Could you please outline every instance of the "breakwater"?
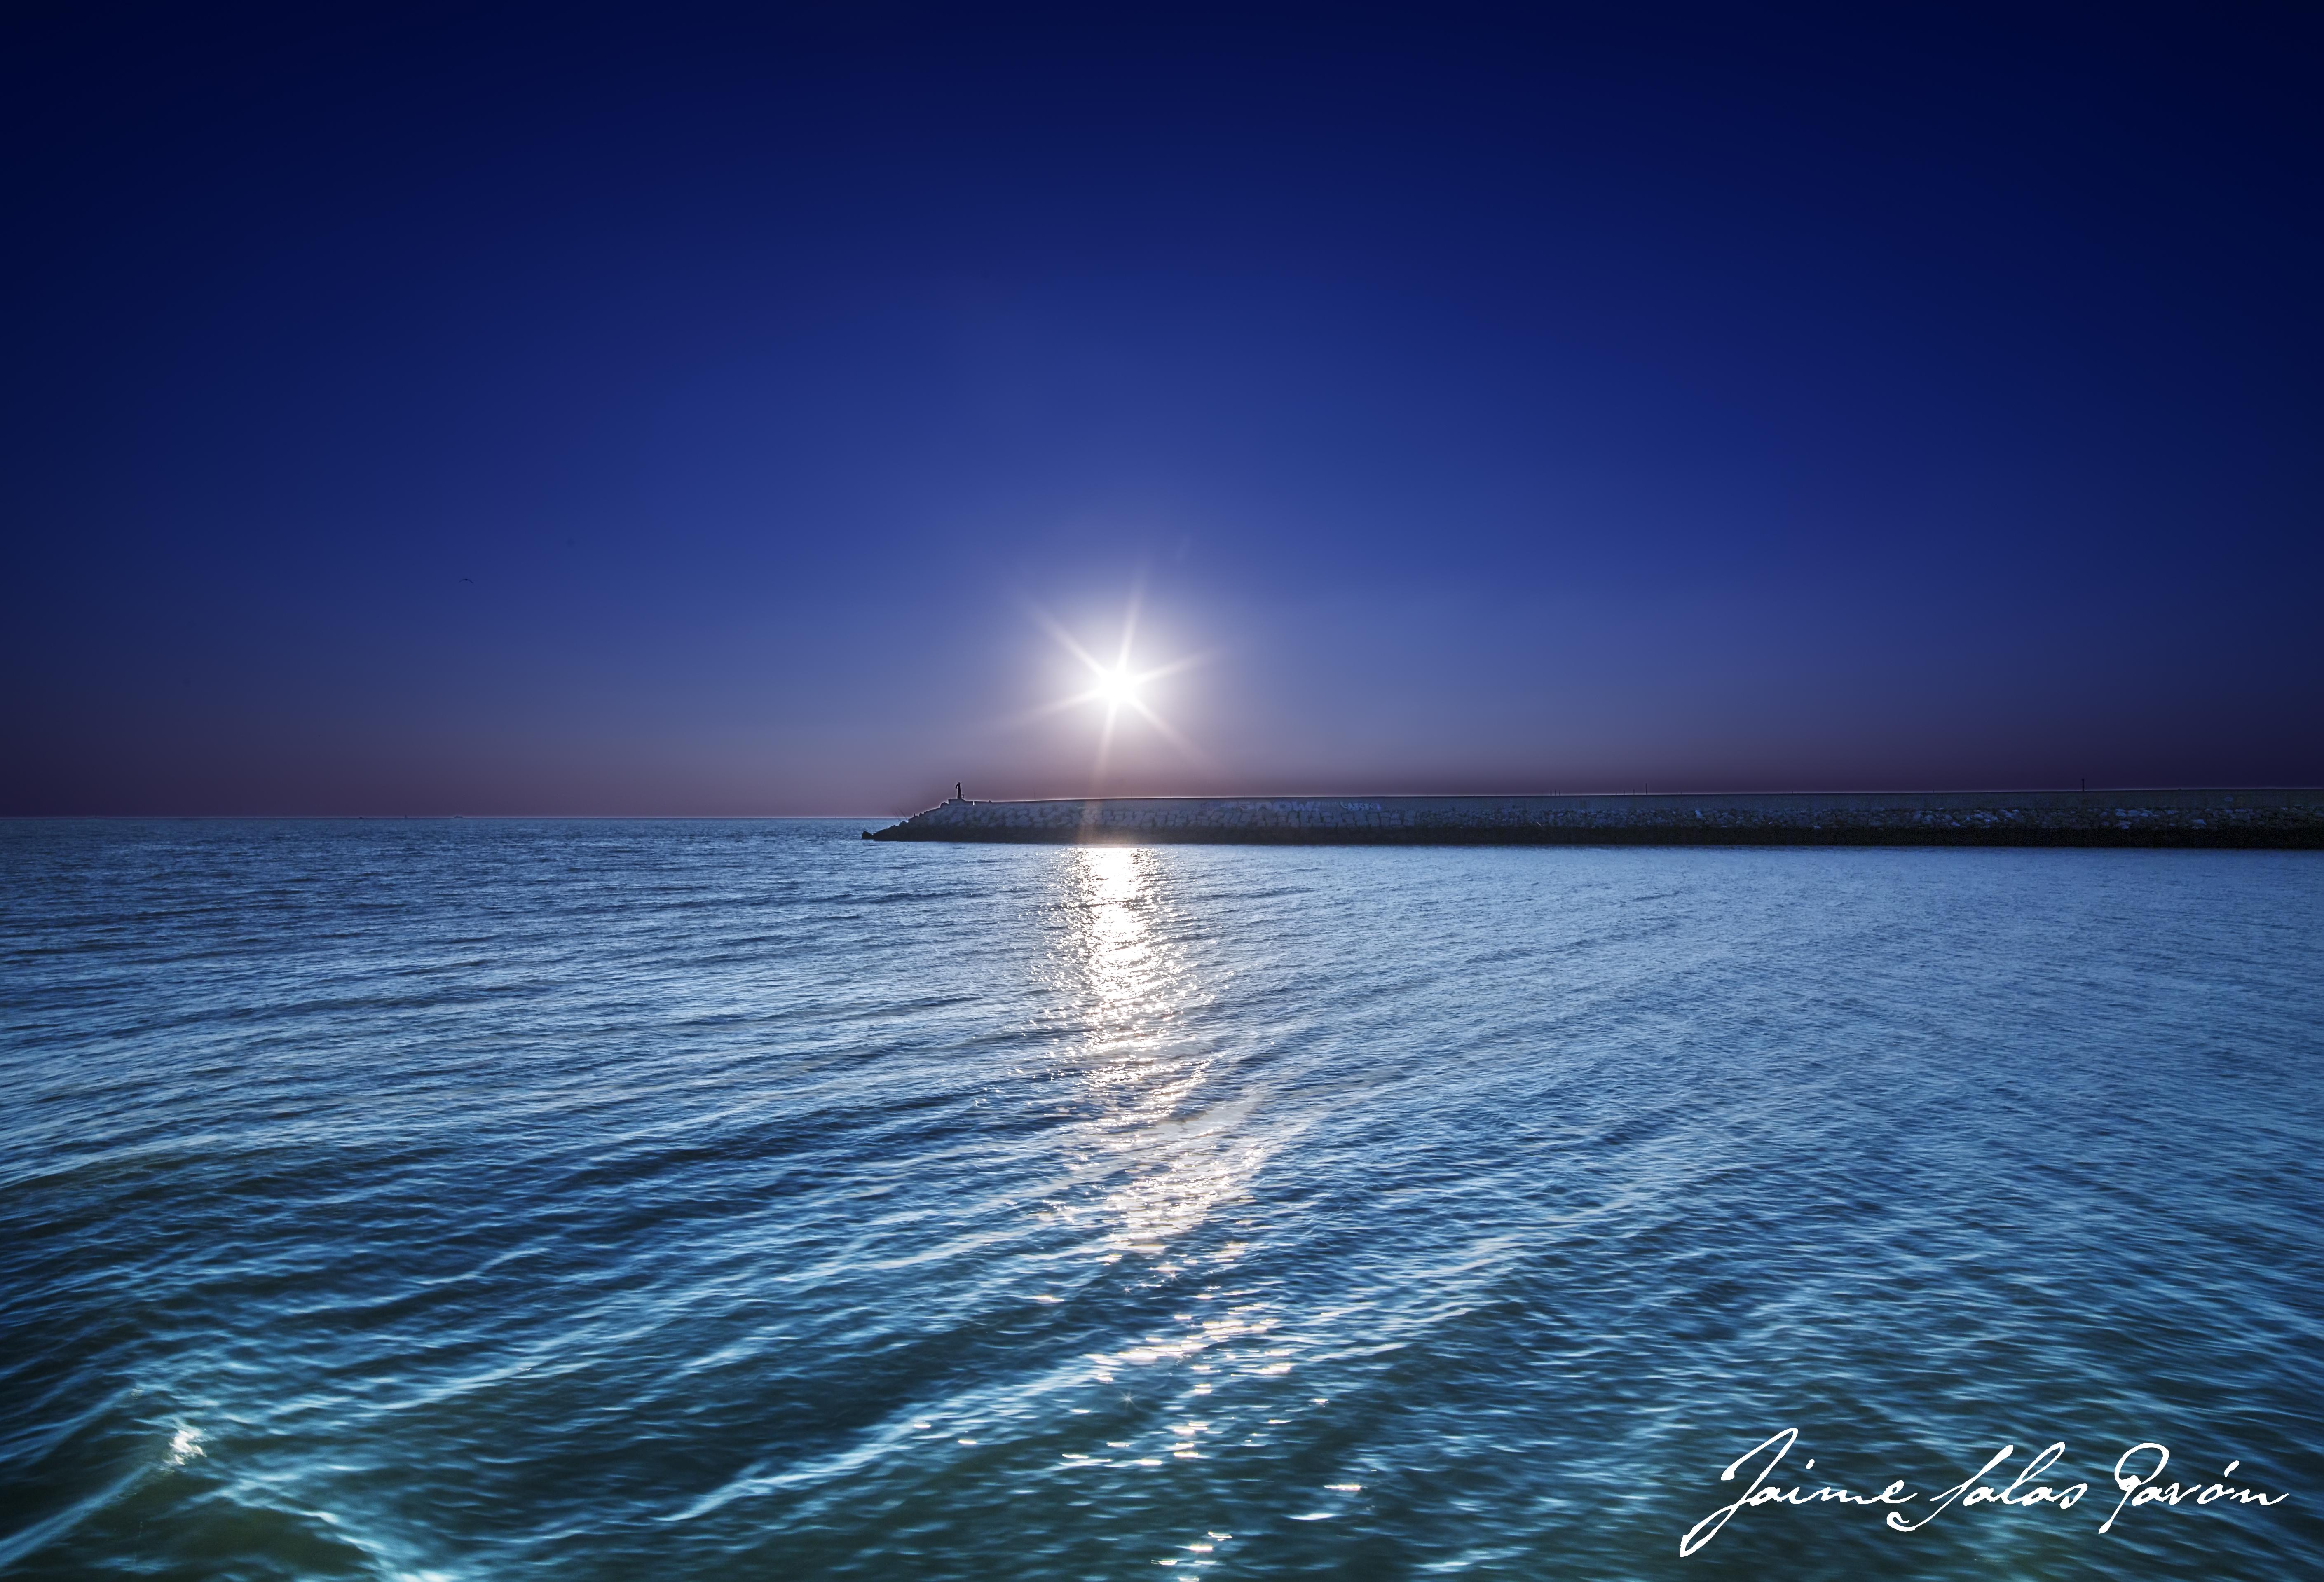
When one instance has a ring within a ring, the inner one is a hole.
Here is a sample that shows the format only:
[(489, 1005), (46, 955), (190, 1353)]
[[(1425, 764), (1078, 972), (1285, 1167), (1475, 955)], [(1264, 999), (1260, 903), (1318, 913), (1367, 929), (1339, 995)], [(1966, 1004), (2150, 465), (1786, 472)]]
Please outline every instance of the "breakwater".
[(887, 827), (865, 832), (870, 840), (1039, 843), (1448, 844), (1705, 844), (2233, 847), (2324, 849), (2324, 789), (2247, 788), (2000, 792), (1449, 796), (1187, 797), (985, 801), (954, 798)]

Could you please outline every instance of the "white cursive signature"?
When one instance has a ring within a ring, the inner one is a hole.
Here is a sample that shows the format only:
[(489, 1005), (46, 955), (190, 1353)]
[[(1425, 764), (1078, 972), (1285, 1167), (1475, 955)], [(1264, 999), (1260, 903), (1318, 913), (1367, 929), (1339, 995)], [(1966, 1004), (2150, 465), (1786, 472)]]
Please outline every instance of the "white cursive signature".
[[(1720, 1474), (1721, 1482), (1733, 1481), (1746, 1466), (1764, 1455), (1766, 1458), (1742, 1495), (1700, 1519), (1680, 1541), (1681, 1556), (1696, 1554), (1740, 1511), (1756, 1505), (1829, 1503), (1866, 1506), (1903, 1506), (1921, 1498), (1897, 1478), (1876, 1495), (1861, 1495), (1828, 1484), (1811, 1491), (1803, 1485), (1787, 1488), (1768, 1480), (1797, 1440), (1798, 1430), (1785, 1428), (1730, 1462)], [(2066, 1453), (2064, 1441), (2048, 1445), (2003, 1487), (1985, 1481), (2015, 1456), (2015, 1444), (2006, 1445), (1970, 1476), (1938, 1495), (1914, 1521), (1895, 1508), (1886, 1512), (1885, 1525), (1898, 1532), (1919, 1531), (1958, 1502), (1966, 1509), (1987, 1503), (2021, 1509), (2052, 1504), (2059, 1511), (2071, 1509), (2089, 1489), (2087, 1482), (2054, 1485), (2042, 1480)], [(2289, 1495), (2269, 1495), (2223, 1482), (2241, 1463), (2229, 1461), (2218, 1480), (2207, 1486), (2200, 1484), (2156, 1485), (2170, 1454), (2160, 1443), (2143, 1442), (2127, 1449), (2116, 1464), (2114, 1479), (2123, 1496), (2098, 1531), (2108, 1532), (2124, 1508), (2160, 1502), (2177, 1506), (2184, 1497), (2204, 1506), (2222, 1499), (2269, 1506), (2282, 1503)], [(2147, 1451), (2158, 1458), (2144, 1476), (2128, 1476), (2126, 1467)], [(1810, 1458), (1803, 1469), (1812, 1471), (1815, 1462)]]

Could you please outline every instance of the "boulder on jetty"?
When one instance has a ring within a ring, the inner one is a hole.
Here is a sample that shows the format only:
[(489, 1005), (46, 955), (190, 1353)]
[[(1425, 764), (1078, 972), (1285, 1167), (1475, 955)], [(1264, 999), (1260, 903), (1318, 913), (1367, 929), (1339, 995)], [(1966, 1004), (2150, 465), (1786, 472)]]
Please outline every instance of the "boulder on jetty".
[(1468, 796), (1190, 797), (982, 801), (955, 798), (864, 836), (871, 840), (1031, 843), (1443, 844), (1701, 844), (2220, 847), (2324, 849), (2324, 789), (2261, 789)]

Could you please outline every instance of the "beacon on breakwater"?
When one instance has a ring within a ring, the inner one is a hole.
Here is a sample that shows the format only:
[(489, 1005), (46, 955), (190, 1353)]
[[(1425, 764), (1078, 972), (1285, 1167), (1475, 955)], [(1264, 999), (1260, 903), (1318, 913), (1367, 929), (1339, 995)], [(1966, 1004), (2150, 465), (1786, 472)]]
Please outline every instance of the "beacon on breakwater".
[(1440, 844), (1717, 844), (2223, 847), (2324, 849), (2324, 789), (2247, 788), (2061, 791), (1458, 796), (1186, 797), (978, 801), (957, 796), (892, 825), (864, 832), (869, 840), (1037, 843)]

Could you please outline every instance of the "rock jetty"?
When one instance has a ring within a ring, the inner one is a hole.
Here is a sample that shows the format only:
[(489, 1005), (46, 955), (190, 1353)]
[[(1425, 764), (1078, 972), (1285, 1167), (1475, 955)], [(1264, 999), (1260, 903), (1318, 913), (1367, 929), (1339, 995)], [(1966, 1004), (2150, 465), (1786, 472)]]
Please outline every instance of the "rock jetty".
[(2223, 847), (2324, 849), (2324, 790), (2280, 788), (1831, 794), (1120, 798), (991, 802), (957, 797), (864, 836), (869, 840), (1037, 843), (1443, 844), (1717, 844)]

